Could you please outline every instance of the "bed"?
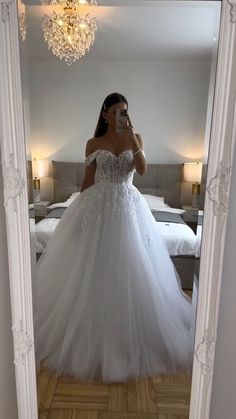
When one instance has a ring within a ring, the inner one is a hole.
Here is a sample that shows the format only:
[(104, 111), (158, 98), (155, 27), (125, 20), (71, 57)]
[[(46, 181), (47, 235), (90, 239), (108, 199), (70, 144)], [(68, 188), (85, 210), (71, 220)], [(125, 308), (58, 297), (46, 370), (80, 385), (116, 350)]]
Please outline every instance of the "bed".
[[(200, 243), (196, 236), (189, 226), (183, 221), (182, 216), (183, 210), (180, 210), (181, 204), (180, 196), (183, 164), (149, 164), (145, 176), (142, 177), (134, 173), (134, 184), (144, 196), (159, 198), (159, 203), (155, 206), (150, 204), (149, 207), (157, 223), (160, 233), (166, 242), (172, 260), (181, 278), (182, 284), (184, 289), (192, 289), (194, 273), (196, 272), (196, 256), (199, 260), (199, 251), (196, 246), (200, 247)], [(43, 252), (48, 241), (56, 227), (61, 217), (69, 204), (78, 194), (83, 179), (84, 167), (83, 163), (58, 162), (52, 161), (53, 174), (54, 196), (54, 203), (49, 210), (47, 217), (36, 224), (36, 246), (38, 257)], [(162, 200), (164, 205), (159, 205)]]

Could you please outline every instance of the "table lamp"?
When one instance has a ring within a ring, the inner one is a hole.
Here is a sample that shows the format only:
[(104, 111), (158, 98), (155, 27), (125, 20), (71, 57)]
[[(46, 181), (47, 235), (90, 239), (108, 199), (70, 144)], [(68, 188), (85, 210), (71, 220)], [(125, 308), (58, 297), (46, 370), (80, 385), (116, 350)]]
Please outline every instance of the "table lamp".
[(202, 163), (198, 162), (193, 162), (189, 163), (184, 163), (184, 181), (191, 182), (192, 182), (192, 207), (197, 208), (198, 208), (199, 204), (200, 185), (201, 181), (202, 169)]
[(33, 193), (34, 201), (35, 203), (40, 202), (40, 178), (49, 176), (49, 163), (47, 159), (40, 159), (42, 160), (33, 159), (32, 163), (33, 181)]

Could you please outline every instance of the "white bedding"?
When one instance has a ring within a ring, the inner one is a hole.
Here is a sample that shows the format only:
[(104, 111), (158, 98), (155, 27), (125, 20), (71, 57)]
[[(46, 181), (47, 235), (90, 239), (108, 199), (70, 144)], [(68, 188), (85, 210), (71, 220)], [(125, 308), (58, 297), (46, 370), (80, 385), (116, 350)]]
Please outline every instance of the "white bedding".
[(169, 256), (191, 255), (195, 255), (196, 247), (196, 236), (193, 231), (188, 225), (184, 224), (171, 223), (161, 222), (157, 222), (160, 233), (165, 241), (169, 252)]
[(44, 250), (49, 239), (52, 235), (60, 219), (52, 218), (45, 218), (36, 224), (35, 228), (36, 246), (36, 252), (41, 254)]
[(196, 251), (195, 255), (196, 257), (200, 257), (201, 246), (202, 234), (202, 225), (198, 225), (197, 227), (196, 238)]

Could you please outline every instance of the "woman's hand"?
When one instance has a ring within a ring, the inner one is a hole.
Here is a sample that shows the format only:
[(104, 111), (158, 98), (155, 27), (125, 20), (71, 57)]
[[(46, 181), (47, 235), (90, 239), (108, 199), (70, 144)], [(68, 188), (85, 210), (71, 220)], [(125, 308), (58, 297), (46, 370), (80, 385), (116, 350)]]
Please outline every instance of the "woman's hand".
[(127, 127), (124, 128), (123, 135), (124, 135), (126, 139), (128, 139), (133, 152), (134, 164), (137, 174), (138, 172), (141, 176), (142, 175), (146, 172), (147, 166), (146, 160), (145, 157), (143, 150), (143, 141), (140, 135), (134, 133), (133, 126), (130, 119), (129, 115), (127, 115), (128, 119), (127, 121), (128, 123)]
[(123, 131), (120, 135), (125, 139), (123, 140), (127, 139), (134, 153), (140, 148), (140, 144), (137, 137), (137, 134), (134, 133), (133, 126), (130, 119), (129, 115), (127, 113), (127, 126), (123, 128), (125, 129)]

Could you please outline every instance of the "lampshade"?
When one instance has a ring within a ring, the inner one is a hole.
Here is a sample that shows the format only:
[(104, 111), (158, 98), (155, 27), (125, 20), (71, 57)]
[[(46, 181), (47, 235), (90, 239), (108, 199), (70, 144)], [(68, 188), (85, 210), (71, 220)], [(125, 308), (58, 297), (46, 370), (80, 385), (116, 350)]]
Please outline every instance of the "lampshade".
[(201, 182), (202, 168), (202, 163), (198, 162), (193, 162), (189, 163), (184, 163), (184, 181), (192, 182), (196, 182), (200, 183)]
[(38, 160), (34, 159), (32, 162), (32, 166), (33, 176), (35, 178), (40, 178), (44, 177), (49, 176), (49, 161), (46, 159)]

